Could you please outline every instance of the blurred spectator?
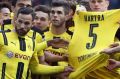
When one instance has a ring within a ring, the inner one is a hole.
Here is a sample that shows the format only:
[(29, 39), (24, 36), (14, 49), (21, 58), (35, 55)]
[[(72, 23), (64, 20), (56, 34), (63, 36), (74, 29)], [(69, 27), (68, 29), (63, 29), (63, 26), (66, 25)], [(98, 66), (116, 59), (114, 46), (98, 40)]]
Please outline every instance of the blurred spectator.
[(0, 25), (1, 25), (3, 20), (6, 20), (11, 18), (11, 14), (10, 14), (12, 10), (11, 9), (11, 5), (9, 3), (5, 2), (0, 2)]
[(90, 11), (90, 8), (88, 2), (90, 0), (77, 0), (78, 4), (85, 6), (85, 8), (81, 7), (81, 8), (85, 9), (86, 7), (87, 11)]
[(50, 9), (45, 5), (38, 5), (34, 8), (36, 15), (34, 21), (34, 25), (33, 23), (34, 27), (32, 29), (37, 32), (41, 34), (43, 38), (44, 36), (43, 37), (44, 32), (45, 32), (49, 30), (50, 18), (49, 20)]
[(10, 13), (12, 10), (11, 9), (11, 5), (9, 3), (5, 2), (1, 2), (0, 5), (0, 11), (2, 19), (10, 19)]
[(4, 7), (0, 10), (2, 19), (6, 20), (11, 18), (10, 14), (10, 10), (8, 8)]

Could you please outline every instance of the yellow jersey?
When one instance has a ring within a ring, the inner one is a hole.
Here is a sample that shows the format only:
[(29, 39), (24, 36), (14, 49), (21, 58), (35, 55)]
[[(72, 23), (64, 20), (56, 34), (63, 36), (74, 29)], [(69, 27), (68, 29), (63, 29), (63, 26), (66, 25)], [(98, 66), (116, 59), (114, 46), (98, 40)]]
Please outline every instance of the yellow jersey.
[[(27, 70), (28, 72), (28, 67), (30, 67), (30, 70), (34, 72), (32, 73), (47, 74), (48, 74), (50, 70), (50, 74), (52, 71), (53, 73), (57, 71), (54, 71), (54, 67), (56, 69), (57, 67), (57, 70), (62, 72), (64, 69), (64, 67), (63, 66), (59, 66), (55, 67), (47, 66), (40, 64), (39, 64), (35, 61), (33, 60), (35, 60), (33, 56), (34, 56), (34, 50), (33, 52), (34, 47), (33, 44), (33, 40), (27, 35), (24, 37), (20, 37), (14, 32), (0, 31), (0, 54), (1, 52), (0, 57), (1, 58), (0, 65), (0, 78), (3, 79), (26, 79), (28, 77)], [(40, 43), (35, 49), (35, 50), (39, 51), (47, 47), (46, 42), (42, 42), (44, 43)]]
[[(81, 79), (83, 76), (83, 79), (85, 79), (85, 77), (86, 76), (87, 76), (86, 79), (87, 78), (91, 79), (89, 77), (97, 79), (119, 79), (119, 75), (116, 73), (110, 74), (112, 72), (109, 71), (110, 73), (108, 73), (109, 75), (105, 75), (102, 73), (108, 74), (107, 73), (108, 71), (106, 70), (103, 72), (102, 71), (106, 68), (104, 68), (107, 64), (107, 61), (109, 58), (110, 57), (105, 54), (102, 54), (99, 52), (105, 48), (107, 48), (110, 44), (114, 42), (114, 40), (115, 34), (119, 26), (117, 23), (119, 20), (120, 16), (118, 15), (120, 12), (120, 10), (110, 10), (112, 11), (100, 12), (79, 12), (79, 13), (75, 15), (75, 29), (73, 37), (69, 46), (69, 52), (70, 56), (69, 61), (71, 62), (69, 62), (76, 70), (76, 71), (72, 73), (69, 77), (71, 79)], [(97, 72), (97, 68), (98, 70), (99, 72)], [(101, 68), (102, 66), (103, 68)], [(99, 73), (99, 77), (98, 75)], [(109, 34), (111, 35), (108, 35)], [(100, 71), (99, 70), (100, 68)], [(105, 76), (102, 76), (103, 75)], [(95, 77), (96, 76), (98, 77)]]
[[(45, 38), (44, 38), (46, 41), (51, 40), (55, 38), (60, 38), (66, 40), (66, 41), (70, 42), (70, 41), (72, 37), (72, 32), (71, 31), (67, 31), (62, 34), (58, 35), (52, 33), (51, 30), (49, 31), (44, 33)], [(62, 56), (64, 54), (68, 52), (68, 50), (66, 49), (61, 48), (57, 49), (52, 47), (49, 47), (44, 50), (52, 51), (54, 54)], [(58, 53), (55, 53), (56, 52)]]

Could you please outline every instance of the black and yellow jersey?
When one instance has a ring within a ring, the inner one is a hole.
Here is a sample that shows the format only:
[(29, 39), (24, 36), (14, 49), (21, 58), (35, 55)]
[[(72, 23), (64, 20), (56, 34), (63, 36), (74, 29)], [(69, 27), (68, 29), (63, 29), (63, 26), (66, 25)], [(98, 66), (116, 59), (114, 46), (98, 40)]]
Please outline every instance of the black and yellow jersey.
[[(50, 29), (49, 31), (44, 33), (45, 37), (44, 39), (47, 41), (50, 40), (57, 38), (60, 38), (65, 40), (69, 42), (70, 42), (71, 39), (73, 34), (72, 32), (68, 30), (65, 32), (59, 35), (53, 34)], [(51, 47), (47, 47), (49, 48), (44, 49), (50, 51), (55, 54), (58, 55), (62, 56), (63, 55), (66, 53), (68, 53), (67, 49), (60, 48), (58, 49)]]
[[(104, 54), (101, 54), (100, 51), (106, 48), (111, 44), (114, 43), (115, 35), (116, 32), (119, 27), (120, 26), (116, 23), (119, 21), (119, 17), (120, 17), (118, 14), (120, 13), (120, 10), (109, 10), (111, 11), (99, 12), (80, 12), (76, 15), (74, 19), (75, 21), (75, 29), (74, 34), (69, 46), (69, 60), (70, 65), (72, 65), (76, 70), (71, 75), (70, 73), (69, 79), (80, 79), (85, 76), (87, 76), (88, 79), (120, 79), (120, 75), (115, 71), (109, 71), (104, 67), (106, 67), (108, 63), (107, 61), (109, 58), (110, 57)], [(84, 77), (83, 79), (85, 79)]]
[[(73, 34), (72, 32), (68, 30), (65, 32), (61, 34), (57, 35), (52, 33), (50, 29), (49, 31), (45, 32), (44, 33), (44, 39), (43, 37), (44, 41), (46, 41), (51, 40), (56, 38), (60, 38), (65, 40), (69, 42), (70, 42), (71, 39)], [(53, 48), (52, 46), (47, 48), (46, 47), (45, 51), (49, 51), (54, 54), (60, 56), (65, 55), (63, 54), (68, 54), (68, 52), (67, 48), (63, 49), (63, 48), (56, 49), (58, 48)], [(58, 65), (63, 66), (68, 66), (68, 63), (63, 61), (58, 62), (50, 63), (48, 64), (50, 65), (56, 65), (54, 66)], [(51, 78), (47, 75), (43, 76), (41, 76), (41, 79), (49, 79)], [(39, 54), (39, 56), (40, 56), (40, 55)], [(58, 73), (58, 72), (57, 71), (57, 73)], [(55, 72), (55, 74), (56, 74), (56, 73)]]
[(45, 36), (44, 33), (48, 31), (49, 31), (49, 27), (48, 27), (44, 30), (39, 30), (41, 29), (37, 28), (37, 26), (33, 26), (32, 29), (34, 31), (40, 34), (41, 35), (43, 40), (41, 41), (43, 41)]
[(25, 79), (27, 77), (27, 73), (26, 73), (28, 68), (29, 62), (32, 56), (34, 51), (32, 50), (34, 49), (33, 46), (34, 48), (33, 44), (33, 40), (27, 36), (25, 37), (20, 37), (14, 32), (7, 32), (1, 31), (0, 36), (0, 54), (1, 52), (0, 57), (1, 57), (0, 66), (0, 78), (5, 79)]
[[(64, 67), (62, 66), (53, 67), (47, 66), (40, 64), (38, 64), (35, 60), (33, 56), (34, 56), (34, 53), (33, 48), (34, 50), (33, 40), (27, 35), (23, 37), (18, 36), (15, 32), (0, 31), (0, 54), (1, 52), (0, 57), (1, 58), (0, 65), (0, 78), (3, 79), (27, 79), (28, 75), (27, 73), (28, 69), (29, 65), (30, 66), (30, 70), (34, 73), (44, 74), (48, 74), (49, 72), (52, 73), (57, 72), (53, 70), (55, 69), (54, 68), (56, 69), (54, 70), (58, 69), (57, 70), (62, 72), (64, 69)], [(44, 42), (37, 45), (38, 46), (34, 49), (37, 50), (37, 53), (41, 50), (47, 47), (46, 42)]]
[[(34, 39), (32, 40), (34, 40), (38, 43), (42, 42), (42, 36), (37, 32), (33, 30), (30, 30), (27, 35), (32, 38)], [(1, 26), (1, 30), (2, 30), (9, 31), (7, 30), (11, 31), (15, 28), (14, 27), (11, 21), (13, 20), (9, 19), (8, 20), (4, 20), (4, 24)]]

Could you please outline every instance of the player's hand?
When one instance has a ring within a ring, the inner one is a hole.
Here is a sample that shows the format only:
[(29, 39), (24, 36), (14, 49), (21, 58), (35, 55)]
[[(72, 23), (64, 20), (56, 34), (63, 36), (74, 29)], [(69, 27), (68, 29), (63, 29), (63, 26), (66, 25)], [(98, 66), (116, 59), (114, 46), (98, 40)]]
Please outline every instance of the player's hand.
[(107, 69), (112, 70), (116, 68), (120, 67), (120, 62), (113, 59), (109, 59), (109, 63), (107, 67)]
[(57, 79), (68, 79), (69, 74), (74, 71), (72, 67), (70, 66), (66, 66), (64, 72), (57, 74), (56, 78), (57, 76)]
[(111, 48), (119, 46), (119, 43), (112, 43), (114, 44), (110, 44), (109, 47)]
[(52, 46), (54, 48), (67, 48), (69, 44), (69, 42), (65, 40), (59, 38), (55, 38), (55, 39), (47, 41), (48, 46)]
[(102, 53), (111, 54), (115, 53), (120, 51), (119, 49), (120, 49), (119, 43), (114, 43), (110, 45), (109, 48), (107, 48), (101, 51)]
[(69, 77), (70, 72), (64, 72), (60, 73), (56, 75), (56, 79), (68, 79), (68, 75)]
[(69, 55), (67, 54), (66, 54), (62, 56), (63, 60), (64, 61), (68, 61), (68, 59)]
[(114, 53), (114, 52), (113, 48), (106, 48), (105, 50), (104, 48), (101, 52), (101, 53), (110, 54)]
[(74, 71), (73, 67), (69, 66), (66, 66), (64, 72), (73, 72)]
[(68, 79), (69, 74), (73, 71), (73, 68), (70, 66), (66, 66), (64, 72), (60, 73), (59, 73), (53, 76), (57, 79)]

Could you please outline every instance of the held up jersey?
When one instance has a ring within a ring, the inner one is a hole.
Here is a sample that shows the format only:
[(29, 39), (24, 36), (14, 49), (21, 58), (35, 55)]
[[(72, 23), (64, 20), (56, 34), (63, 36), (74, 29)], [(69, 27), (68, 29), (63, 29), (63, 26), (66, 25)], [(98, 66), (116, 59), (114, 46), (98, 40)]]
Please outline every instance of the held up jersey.
[(99, 68), (107, 65), (107, 59), (109, 58), (108, 56), (104, 54), (100, 54), (100, 51), (103, 49), (108, 47), (109, 45), (110, 44), (114, 42), (114, 37), (117, 30), (119, 26), (117, 23), (119, 20), (120, 16), (118, 15), (120, 12), (120, 10), (110, 10), (112, 11), (100, 12), (81, 12), (75, 16), (75, 29), (73, 37), (69, 46), (69, 50), (70, 56), (69, 60), (71, 65), (76, 69), (76, 72), (74, 72), (70, 75), (70, 79), (78, 79), (82, 78), (82, 77), (90, 72), (95, 70)]

